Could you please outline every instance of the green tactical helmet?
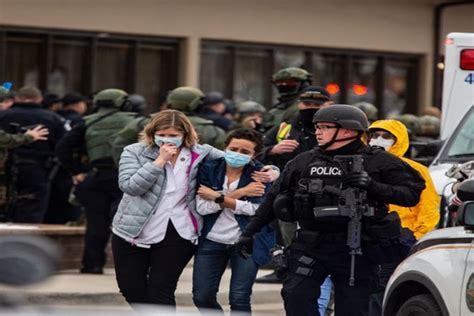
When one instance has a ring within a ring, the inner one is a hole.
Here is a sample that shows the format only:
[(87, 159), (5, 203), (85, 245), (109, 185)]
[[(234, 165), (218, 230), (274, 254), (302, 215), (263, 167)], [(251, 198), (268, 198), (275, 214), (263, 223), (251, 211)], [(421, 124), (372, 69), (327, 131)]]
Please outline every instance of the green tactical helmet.
[(244, 101), (237, 104), (237, 112), (241, 114), (252, 113), (258, 112), (259, 113), (264, 113), (266, 112), (266, 108), (262, 105), (257, 102), (253, 101)]
[(302, 90), (311, 84), (311, 74), (305, 70), (300, 68), (292, 67), (284, 68), (278, 71), (274, 74), (272, 78), (272, 82), (277, 89), (280, 96), (284, 97), (287, 96), (293, 96), (300, 93)]
[(411, 114), (404, 114), (402, 115), (394, 118), (402, 122), (407, 128), (410, 135), (413, 136), (419, 134), (420, 130), (420, 122), (419, 118), (415, 115)]
[(435, 137), (439, 136), (440, 130), (440, 119), (434, 116), (430, 115), (425, 115), (419, 118), (420, 128), (419, 134), (425, 136), (430, 136)]
[(285, 68), (281, 69), (274, 74), (272, 78), (273, 83), (274, 82), (278, 80), (290, 80), (290, 79), (302, 81), (307, 81), (311, 80), (311, 74), (307, 71), (303, 69), (295, 67), (288, 67), (290, 68)]
[(366, 114), (361, 110), (351, 105), (339, 104), (335, 104), (328, 107), (320, 109), (316, 113), (313, 118), (313, 123), (334, 123), (343, 128), (354, 130), (363, 131), (367, 131), (369, 124)]
[(100, 107), (109, 107), (122, 108), (127, 100), (128, 95), (125, 91), (118, 89), (106, 89), (102, 90), (95, 95), (93, 99), (93, 105)]
[(202, 91), (196, 88), (190, 87), (178, 87), (170, 92), (167, 98), (167, 102), (170, 106), (170, 108), (184, 112), (194, 112), (202, 105), (203, 99), (205, 95)]
[(368, 102), (358, 102), (352, 105), (356, 107), (357, 107), (365, 113), (370, 121), (376, 121), (378, 118), (378, 109), (372, 104)]

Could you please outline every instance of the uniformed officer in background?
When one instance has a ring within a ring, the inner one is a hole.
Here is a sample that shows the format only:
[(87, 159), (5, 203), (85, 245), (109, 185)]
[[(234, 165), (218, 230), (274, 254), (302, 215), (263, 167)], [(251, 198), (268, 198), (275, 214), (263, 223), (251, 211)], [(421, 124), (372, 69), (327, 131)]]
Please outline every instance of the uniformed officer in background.
[[(318, 147), (299, 155), (288, 164), (263, 203), (245, 229), (237, 245), (244, 256), (252, 249), (253, 237), (263, 226), (277, 217), (285, 221), (298, 221), (300, 227), (286, 253), (288, 259), (284, 265), (288, 266), (283, 279), (282, 295), (287, 316), (318, 315), (316, 302), (320, 294), (320, 286), (329, 274), (335, 286), (335, 315), (366, 315), (368, 311), (369, 294), (368, 281), (371, 276), (373, 264), (389, 260), (407, 251), (399, 242), (401, 227), (396, 213), (387, 214), (387, 203), (405, 206), (412, 206), (417, 204), (425, 183), (418, 173), (401, 160), (379, 149), (368, 147), (360, 140), (368, 127), (367, 117), (360, 109), (349, 105), (332, 105), (317, 112), (313, 119)], [(359, 214), (362, 222), (362, 232), (365, 237), (361, 245), (357, 246)], [(358, 161), (364, 168), (356, 168)], [(351, 210), (349, 217), (347, 207)]]
[[(122, 194), (118, 186), (118, 170), (112, 158), (110, 139), (136, 117), (136, 113), (126, 112), (130, 109), (127, 92), (117, 89), (107, 89), (101, 91), (94, 96), (93, 105), (98, 108), (97, 112), (84, 117), (84, 123), (76, 126), (58, 143), (56, 150), (57, 156), (66, 169), (71, 173), (73, 181), (76, 186), (75, 194), (79, 202), (84, 206), (87, 223), (81, 273), (101, 274), (106, 261), (105, 249), (110, 235), (110, 225), (116, 205)], [(88, 166), (84, 165), (80, 157), (81, 148), (88, 157)]]
[(278, 125), (283, 121), (290, 120), (297, 117), (298, 115), (297, 101), (302, 90), (310, 85), (311, 85), (311, 74), (303, 69), (295, 67), (290, 67), (281, 69), (274, 74), (271, 81), (278, 91), (278, 101), (269, 111), (268, 119), (265, 125), (271, 128), (273, 125)]

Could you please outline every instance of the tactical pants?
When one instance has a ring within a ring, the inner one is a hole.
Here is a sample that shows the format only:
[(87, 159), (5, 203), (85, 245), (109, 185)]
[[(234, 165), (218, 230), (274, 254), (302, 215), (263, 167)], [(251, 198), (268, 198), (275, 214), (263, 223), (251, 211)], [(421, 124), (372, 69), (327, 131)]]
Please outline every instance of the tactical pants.
[(297, 236), (290, 247), (289, 252), (289, 268), (284, 278), (282, 292), (286, 313), (289, 316), (319, 315), (316, 302), (320, 295), (320, 288), (328, 275), (330, 275), (335, 287), (335, 315), (368, 315), (369, 295), (368, 281), (372, 273), (372, 267), (365, 256), (356, 256), (355, 277), (355, 286), (349, 286), (350, 262), (349, 250), (346, 244), (346, 234), (322, 233), (318, 237), (305, 239)]
[(16, 192), (14, 193), (15, 197), (10, 206), (10, 210), (11, 221), (19, 223), (42, 223), (48, 206), (48, 177), (49, 171), (39, 163), (32, 163), (30, 164), (18, 164), (17, 169)]
[(84, 268), (101, 268), (105, 265), (106, 259), (105, 249), (107, 245), (110, 235), (110, 227), (115, 208), (117, 205), (116, 201), (121, 198), (122, 193), (118, 187), (118, 170), (113, 168), (108, 169), (100, 169), (93, 175), (88, 176), (76, 189), (76, 195), (80, 203), (84, 206), (87, 223), (85, 237), (85, 245), (82, 262)]
[(68, 200), (73, 183), (70, 175), (64, 170), (60, 170), (54, 179), (49, 183), (51, 192), (49, 196), (48, 210), (45, 216), (44, 222), (50, 224), (64, 224), (69, 221), (77, 220), (81, 214), (81, 208), (71, 205)]

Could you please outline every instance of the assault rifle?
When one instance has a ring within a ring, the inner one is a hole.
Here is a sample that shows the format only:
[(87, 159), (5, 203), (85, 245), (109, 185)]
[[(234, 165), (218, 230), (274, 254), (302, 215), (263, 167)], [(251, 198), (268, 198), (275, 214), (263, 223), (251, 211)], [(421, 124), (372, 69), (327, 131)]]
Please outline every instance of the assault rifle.
[[(343, 216), (349, 218), (347, 234), (347, 244), (350, 250), (351, 261), (349, 285), (354, 287), (355, 281), (355, 255), (362, 255), (361, 243), (362, 225), (361, 220), (363, 216), (374, 216), (374, 208), (368, 206), (367, 199), (367, 192), (361, 189), (349, 187), (344, 189), (331, 186), (322, 186), (322, 180), (310, 180), (314, 183), (310, 183), (308, 189), (312, 193), (320, 194), (324, 192), (338, 196), (338, 206), (314, 207), (313, 209), (315, 218), (331, 216)], [(338, 155), (333, 158), (339, 163), (345, 174), (363, 172), (363, 157), (360, 155)]]

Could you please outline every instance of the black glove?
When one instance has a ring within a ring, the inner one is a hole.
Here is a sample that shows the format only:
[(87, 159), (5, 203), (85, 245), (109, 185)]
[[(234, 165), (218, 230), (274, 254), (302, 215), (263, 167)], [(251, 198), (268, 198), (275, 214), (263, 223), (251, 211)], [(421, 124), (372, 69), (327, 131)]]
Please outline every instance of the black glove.
[(366, 189), (369, 187), (373, 180), (372, 179), (366, 171), (361, 171), (363, 172), (350, 173), (345, 176), (342, 183), (349, 187), (354, 187), (362, 189)]
[(240, 235), (239, 239), (235, 245), (237, 250), (237, 251), (242, 258), (247, 259), (252, 256), (253, 248), (253, 238), (251, 237)]

